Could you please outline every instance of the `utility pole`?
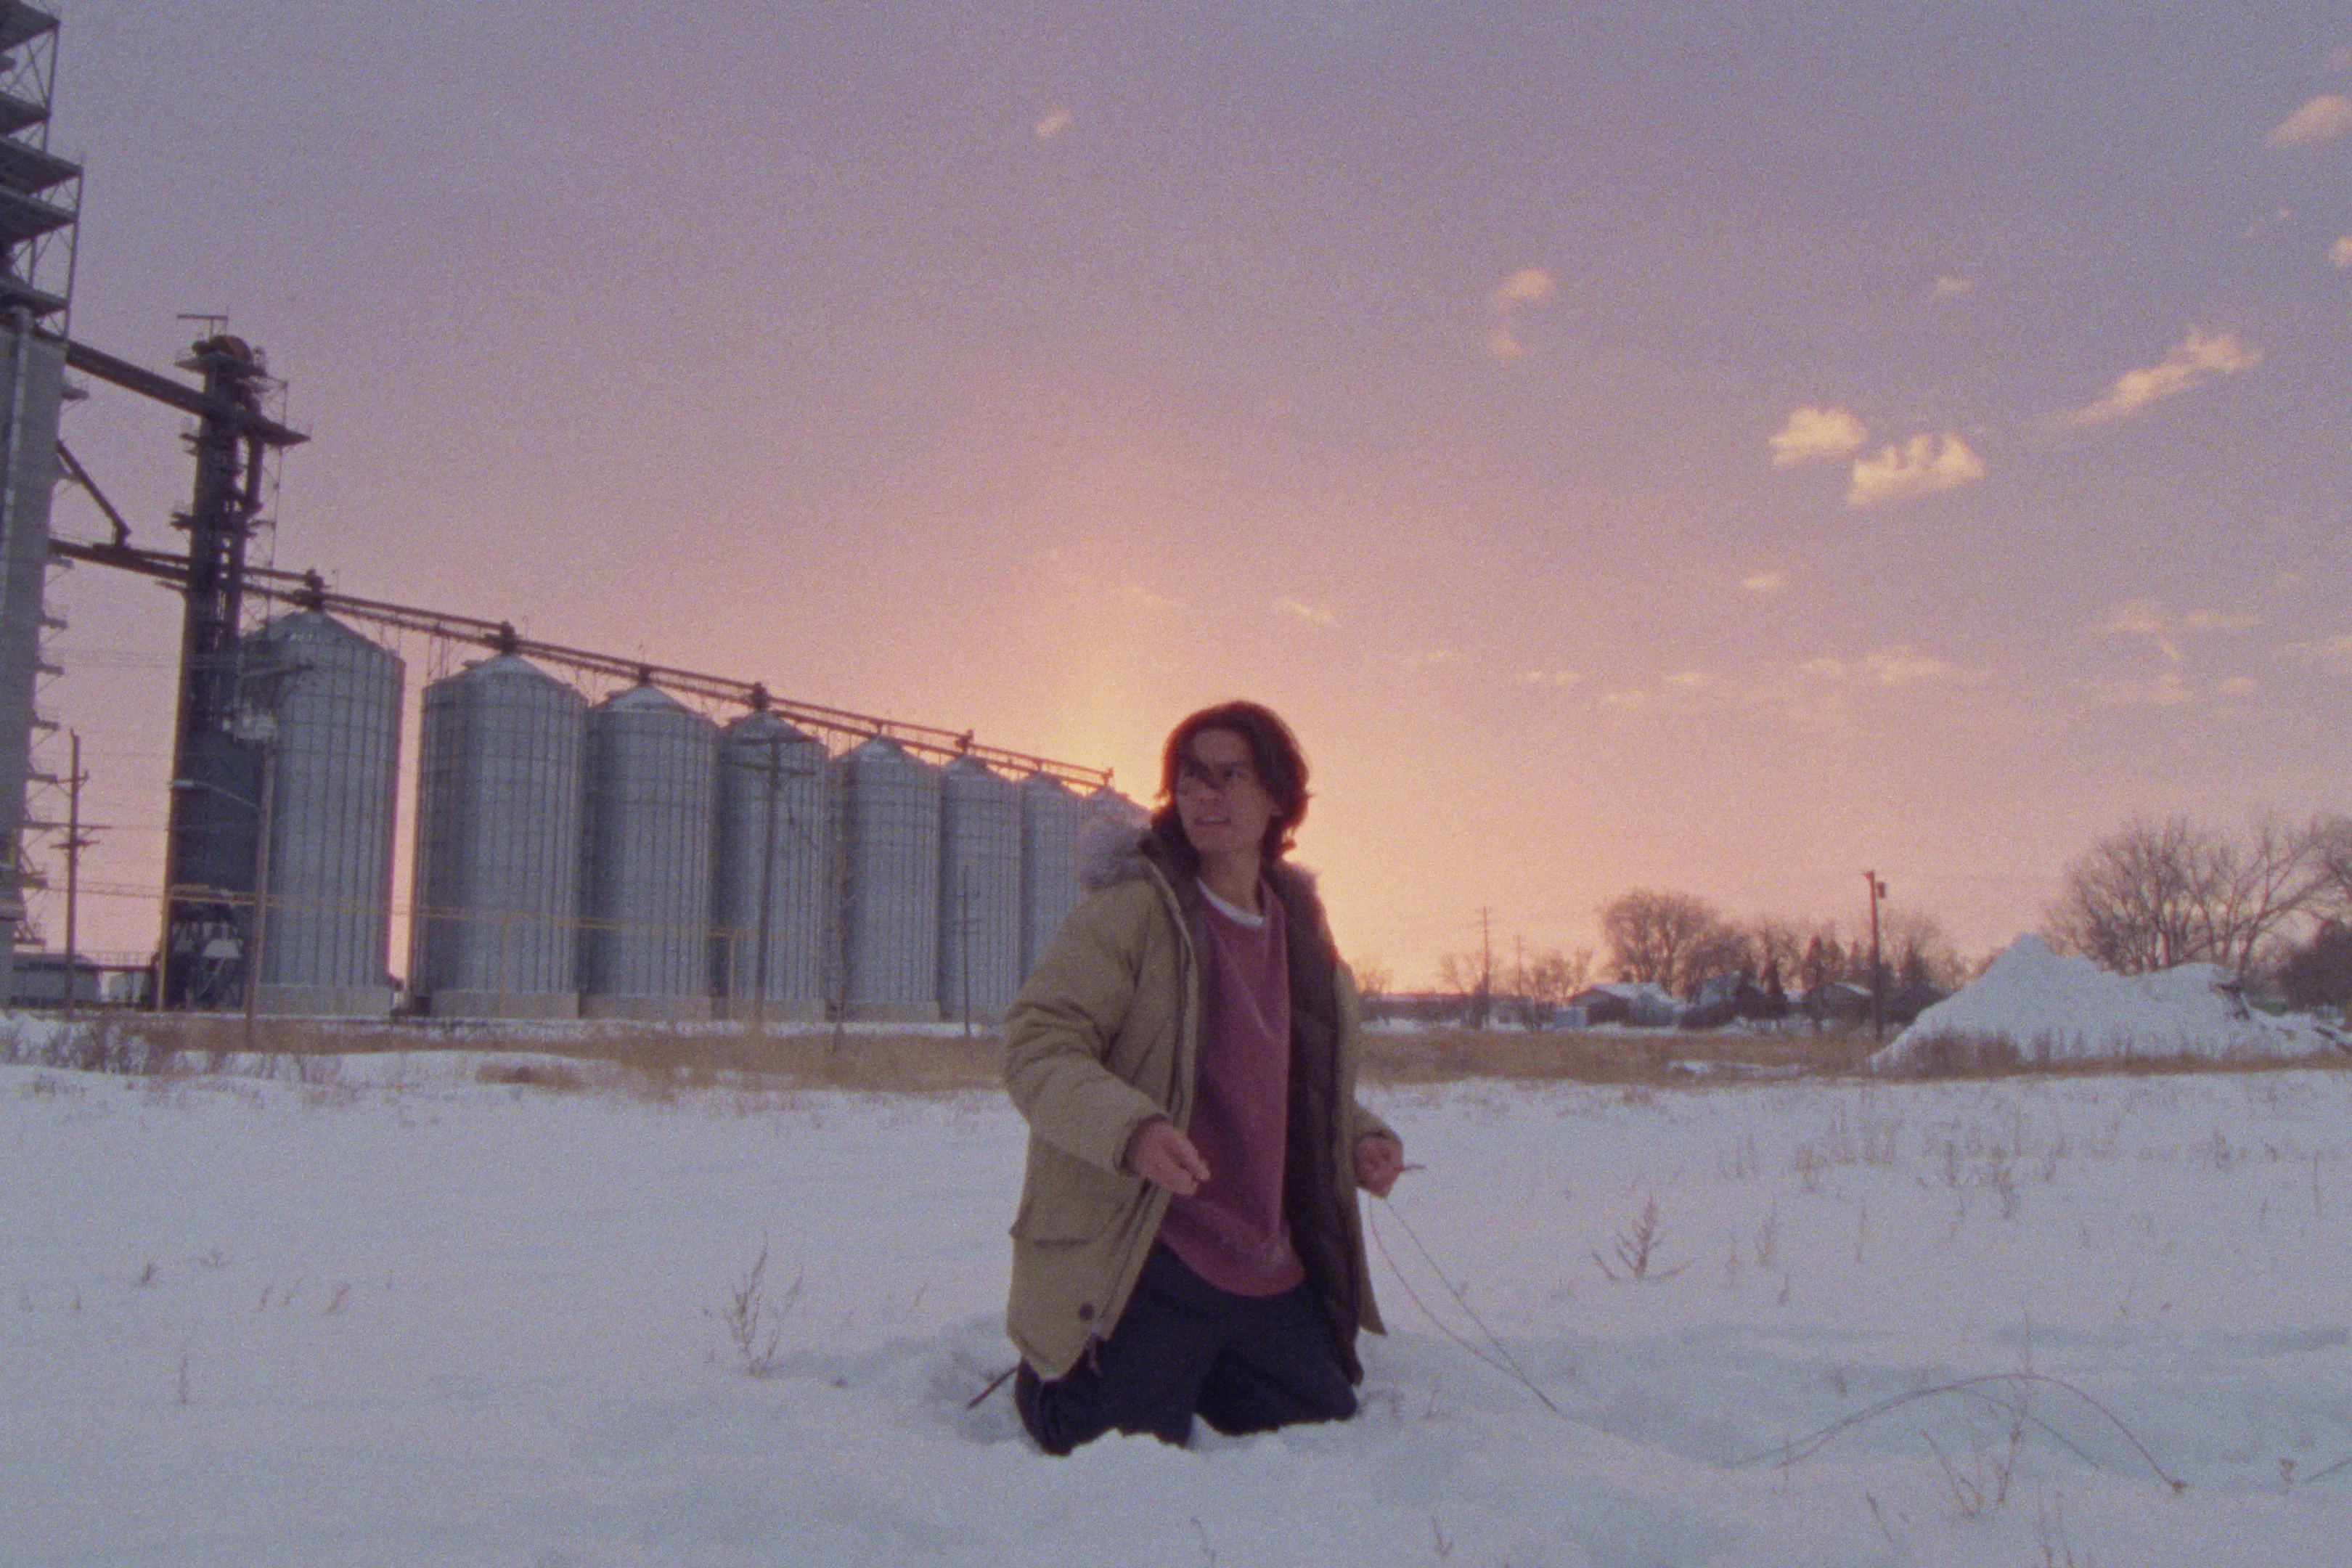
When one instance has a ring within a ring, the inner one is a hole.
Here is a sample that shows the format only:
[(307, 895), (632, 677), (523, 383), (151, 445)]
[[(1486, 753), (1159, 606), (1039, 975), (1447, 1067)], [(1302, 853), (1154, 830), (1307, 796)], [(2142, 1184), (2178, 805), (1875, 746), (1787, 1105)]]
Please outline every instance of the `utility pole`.
[(66, 900), (64, 934), (64, 960), (65, 980), (63, 1019), (69, 1025), (76, 1019), (78, 968), (78, 878), (79, 853), (96, 841), (84, 837), (79, 814), (80, 790), (87, 778), (81, 763), (81, 744), (78, 731), (69, 732), (70, 760), (68, 781), (68, 821), (64, 847), (66, 861)]
[(1874, 1043), (1884, 1043), (1884, 972), (1881, 952), (1880, 920), (1880, 903), (1887, 895), (1887, 886), (1878, 879), (1874, 869), (1864, 872), (1869, 890), (1871, 922), (1872, 1012)]
[[(755, 769), (762, 773), (763, 818), (752, 978), (751, 1030), (764, 1037), (774, 927), (775, 868), (774, 856), (779, 827), (781, 789), (784, 778), (812, 777), (815, 770), (803, 766), (786, 767), (782, 754), (784, 743), (794, 737), (780, 731), (747, 738), (765, 744), (765, 761), (732, 754), (743, 741), (731, 742), (725, 761), (730, 765)], [(765, 687), (755, 687), (751, 695), (755, 712), (766, 712)], [(734, 970), (731, 955), (728, 973), (722, 983), (723, 993), (731, 997)]]
[(1481, 977), (1475, 1012), (1475, 1027), (1482, 1031), (1486, 1025), (1492, 996), (1492, 956), (1490, 907), (1481, 906)]
[(970, 907), (970, 890), (963, 866), (955, 868), (958, 914), (959, 963), (961, 984), (961, 1003), (964, 1037), (970, 1038), (972, 1032), (971, 938), (972, 921)]
[(766, 994), (768, 989), (771, 936), (772, 926), (773, 860), (782, 763), (780, 733), (767, 736), (768, 753), (764, 782), (764, 818), (754, 969), (754, 991), (752, 1018), (754, 1033), (764, 1039)]
[(260, 773), (257, 816), (257, 837), (252, 928), (245, 965), (243, 1050), (249, 1055), (255, 1052), (256, 1016), (267, 936), (268, 902), (270, 892), (277, 739), (275, 713), (249, 715), (247, 721), (248, 733), (257, 730), (260, 748)]

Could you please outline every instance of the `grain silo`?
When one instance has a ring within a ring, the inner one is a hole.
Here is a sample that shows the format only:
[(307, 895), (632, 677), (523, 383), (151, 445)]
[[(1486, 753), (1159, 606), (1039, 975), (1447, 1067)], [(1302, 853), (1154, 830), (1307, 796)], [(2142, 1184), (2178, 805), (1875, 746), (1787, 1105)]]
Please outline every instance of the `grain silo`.
[(1021, 825), (1021, 973), (1024, 978), (1083, 894), (1077, 879), (1076, 853), (1078, 831), (1087, 809), (1083, 801), (1058, 779), (1043, 772), (1029, 774), (1019, 785)]
[(733, 721), (720, 733), (717, 785), (717, 834), (713, 868), (711, 987), (724, 1016), (740, 1019), (812, 1020), (823, 1018), (835, 966), (825, 961), (832, 936), (833, 832), (829, 762), (820, 743), (772, 713), (756, 710)]
[(306, 610), (271, 620), (248, 639), (246, 664), (274, 689), (268, 851), (256, 1010), (283, 1016), (384, 1017), (394, 1000), (387, 970), (397, 767), (404, 670), (399, 658), (324, 614)]
[(847, 1018), (890, 1022), (937, 1021), (940, 789), (939, 770), (919, 762), (886, 737), (876, 736), (836, 760), (843, 876), (843, 1011)]
[(587, 1016), (647, 1018), (708, 1017), (710, 887), (717, 730), (711, 722), (650, 685), (639, 684), (598, 704), (587, 715), (580, 952), (581, 1012)]
[(581, 855), (582, 771), (585, 700), (578, 692), (510, 652), (487, 659), (425, 687), (423, 698), (410, 985), (436, 1016), (574, 1016), (578, 1010), (575, 927)]
[(991, 1023), (1001, 1018), (1021, 980), (1022, 830), (1020, 797), (1014, 784), (974, 758), (961, 756), (940, 773), (940, 843), (938, 999), (942, 1016)]

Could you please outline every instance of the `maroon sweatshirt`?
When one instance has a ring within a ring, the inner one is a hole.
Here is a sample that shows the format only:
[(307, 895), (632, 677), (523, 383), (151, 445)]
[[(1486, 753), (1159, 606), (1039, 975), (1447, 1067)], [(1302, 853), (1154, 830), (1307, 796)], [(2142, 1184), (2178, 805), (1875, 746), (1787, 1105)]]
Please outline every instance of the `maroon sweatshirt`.
[(1292, 1244), (1284, 1209), (1291, 1038), (1286, 945), (1281, 900), (1261, 889), (1262, 924), (1247, 924), (1213, 896), (1204, 898), (1203, 991), (1195, 1096), (1187, 1133), (1207, 1163), (1212, 1177), (1192, 1196), (1172, 1198), (1159, 1236), (1202, 1279), (1233, 1294), (1259, 1297), (1279, 1294), (1303, 1282), (1305, 1272)]

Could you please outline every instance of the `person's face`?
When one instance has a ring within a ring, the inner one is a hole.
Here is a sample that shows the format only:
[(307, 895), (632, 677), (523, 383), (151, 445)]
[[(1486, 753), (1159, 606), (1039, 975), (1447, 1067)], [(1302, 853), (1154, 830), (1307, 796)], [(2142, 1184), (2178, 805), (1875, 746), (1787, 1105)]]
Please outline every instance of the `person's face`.
[(1276, 803), (1257, 774), (1246, 739), (1232, 730), (1206, 729), (1194, 735), (1178, 766), (1175, 797), (1179, 818), (1194, 850), (1205, 859), (1261, 851), (1267, 827), (1277, 814)]

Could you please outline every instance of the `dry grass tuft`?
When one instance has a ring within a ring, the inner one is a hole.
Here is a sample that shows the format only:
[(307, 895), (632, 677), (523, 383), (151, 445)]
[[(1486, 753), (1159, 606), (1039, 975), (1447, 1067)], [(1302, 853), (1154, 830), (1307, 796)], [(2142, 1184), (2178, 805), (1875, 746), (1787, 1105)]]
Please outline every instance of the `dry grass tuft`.
[(1794, 1033), (1763, 1035), (1660, 1032), (1538, 1032), (1454, 1029), (1418, 1031), (1376, 1031), (1367, 1034), (1363, 1076), (1370, 1082), (1390, 1085), (1439, 1083), (1471, 1078), (1654, 1086), (1747, 1079), (1836, 1076), (1856, 1071), (1876, 1047), (1867, 1035)]
[[(804, 1026), (756, 1033), (744, 1025), (415, 1021), (354, 1023), (302, 1019), (259, 1019), (253, 1037), (260, 1066), (242, 1058), (244, 1022), (236, 1016), (108, 1013), (68, 1037), (36, 1053), (0, 1045), (0, 1058), (43, 1066), (174, 1078), (229, 1068), (332, 1087), (340, 1058), (357, 1053), (424, 1053), (456, 1050), (531, 1059), (492, 1061), (477, 1070), (481, 1081), (562, 1093), (614, 1088), (659, 1099), (709, 1088), (928, 1094), (995, 1089), (1002, 1082), (1003, 1040), (946, 1029)], [(1455, 1029), (1373, 1030), (1365, 1035), (1364, 1081), (1386, 1087), (1443, 1084), (1470, 1079), (1617, 1086), (1634, 1095), (1660, 1088), (1858, 1075), (1877, 1047), (1866, 1031), (1751, 1034), (1659, 1031), (1541, 1032)], [(2222, 1060), (2177, 1056), (2043, 1062), (2005, 1039), (1955, 1035), (1934, 1043), (1922, 1060), (1899, 1070), (1902, 1078), (1989, 1079), (2021, 1075), (2142, 1075), (2352, 1068), (2352, 1053), (2289, 1059)]]

